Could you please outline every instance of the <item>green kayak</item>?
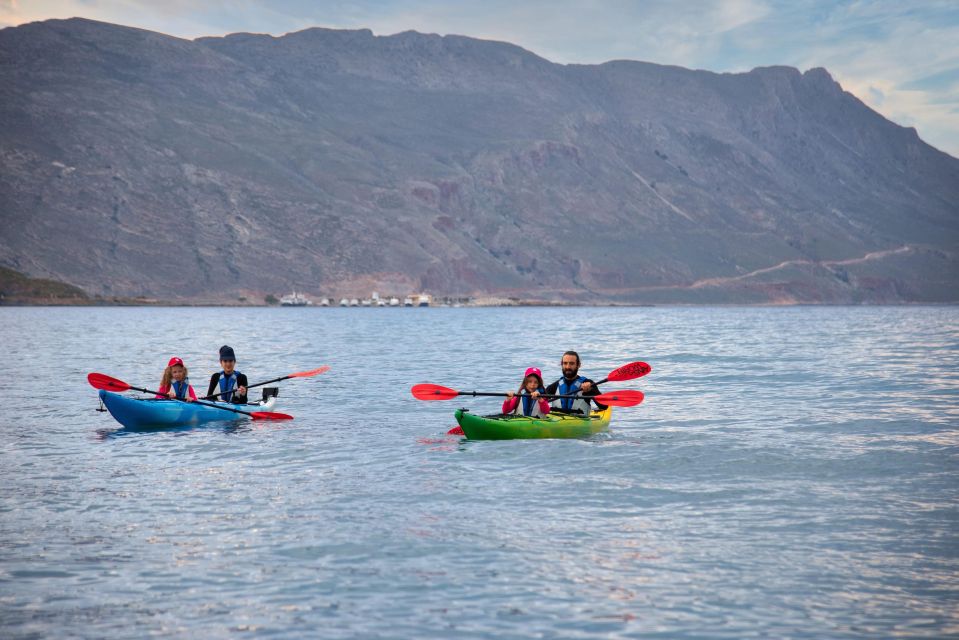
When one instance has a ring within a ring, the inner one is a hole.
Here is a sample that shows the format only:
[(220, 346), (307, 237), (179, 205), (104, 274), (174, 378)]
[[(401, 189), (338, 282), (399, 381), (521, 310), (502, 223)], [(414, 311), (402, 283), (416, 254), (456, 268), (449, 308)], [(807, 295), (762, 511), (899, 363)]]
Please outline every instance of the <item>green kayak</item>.
[(475, 415), (461, 408), (455, 412), (455, 417), (467, 439), (476, 440), (529, 439), (538, 438), (580, 438), (607, 430), (611, 417), (612, 407), (607, 407), (603, 412), (594, 412), (589, 416), (552, 413), (543, 418), (501, 414), (484, 416)]

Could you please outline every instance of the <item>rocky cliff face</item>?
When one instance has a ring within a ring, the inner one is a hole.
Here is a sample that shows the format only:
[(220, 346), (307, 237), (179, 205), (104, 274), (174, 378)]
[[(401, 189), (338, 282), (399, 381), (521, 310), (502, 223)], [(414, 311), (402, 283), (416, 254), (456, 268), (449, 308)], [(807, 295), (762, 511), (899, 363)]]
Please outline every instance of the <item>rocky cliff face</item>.
[(959, 162), (867, 108), (821, 69), (761, 68), (745, 74), (717, 74), (622, 60), (596, 66), (556, 65), (510, 44), (412, 33), (376, 38), (370, 32), (311, 29), (281, 37), (245, 34), (189, 41), (135, 29), (73, 18), (0, 30), (0, 264), (31, 275), (64, 280), (92, 294), (233, 299), (291, 288), (317, 294), (425, 289), (439, 295), (508, 295), (568, 302), (880, 302), (959, 300)]

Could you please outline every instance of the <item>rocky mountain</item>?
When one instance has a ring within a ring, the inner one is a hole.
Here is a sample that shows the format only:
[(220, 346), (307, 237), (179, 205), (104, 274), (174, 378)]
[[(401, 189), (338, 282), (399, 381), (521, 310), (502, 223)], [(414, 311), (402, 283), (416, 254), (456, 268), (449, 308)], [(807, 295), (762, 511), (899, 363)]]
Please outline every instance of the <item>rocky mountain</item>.
[(191, 40), (81, 19), (36, 23), (0, 30), (0, 264), (30, 276), (57, 279), (92, 294), (224, 300), (296, 290), (331, 295), (428, 290), (436, 295), (493, 295), (566, 302), (830, 302), (959, 301), (959, 160), (928, 146), (911, 130), (888, 121), (840, 87), (824, 69), (761, 68), (742, 74), (720, 74), (631, 61), (559, 66), (511, 44), (411, 32), (376, 38), (371, 32), (310, 29), (281, 37), (247, 34)]

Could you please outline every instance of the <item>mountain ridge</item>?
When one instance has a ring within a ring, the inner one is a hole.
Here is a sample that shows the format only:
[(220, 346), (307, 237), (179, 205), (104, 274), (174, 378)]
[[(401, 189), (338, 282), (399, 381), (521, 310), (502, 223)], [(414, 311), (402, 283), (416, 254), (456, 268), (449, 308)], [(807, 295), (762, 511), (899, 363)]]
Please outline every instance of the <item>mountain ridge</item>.
[(761, 67), (742, 74), (723, 74), (636, 61), (611, 61), (598, 65), (558, 65), (509, 43), (409, 32), (388, 36), (315, 28), (280, 36), (241, 34), (190, 40), (76, 18), (0, 30), (0, 115), (13, 125), (0, 134), (0, 198), (5, 204), (0, 264), (31, 275), (62, 280), (95, 295), (250, 298), (288, 289), (338, 296), (354, 291), (431, 291), (439, 295), (507, 295), (547, 301), (639, 303), (950, 302), (959, 300), (956, 242), (959, 237), (959, 161), (922, 142), (915, 130), (891, 123), (840, 87), (824, 68)]

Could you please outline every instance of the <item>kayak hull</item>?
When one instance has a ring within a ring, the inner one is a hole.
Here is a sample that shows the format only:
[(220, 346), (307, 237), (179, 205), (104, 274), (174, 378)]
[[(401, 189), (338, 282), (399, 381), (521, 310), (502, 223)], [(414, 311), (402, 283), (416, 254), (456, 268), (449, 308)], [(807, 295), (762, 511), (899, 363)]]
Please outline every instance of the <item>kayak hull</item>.
[(555, 438), (582, 438), (607, 430), (611, 417), (612, 407), (607, 407), (604, 411), (591, 413), (589, 417), (552, 413), (543, 418), (509, 415), (478, 416), (462, 409), (455, 412), (456, 419), (467, 439), (476, 440), (532, 439)]
[[(114, 418), (123, 426), (130, 429), (145, 428), (192, 426), (215, 421), (247, 420), (248, 416), (204, 405), (173, 400), (157, 399), (143, 399), (131, 398), (100, 389), (99, 396), (104, 405)], [(234, 408), (249, 412), (258, 411), (271, 411), (276, 401), (276, 397), (272, 397), (260, 405), (236, 405), (217, 403), (230, 408)]]

